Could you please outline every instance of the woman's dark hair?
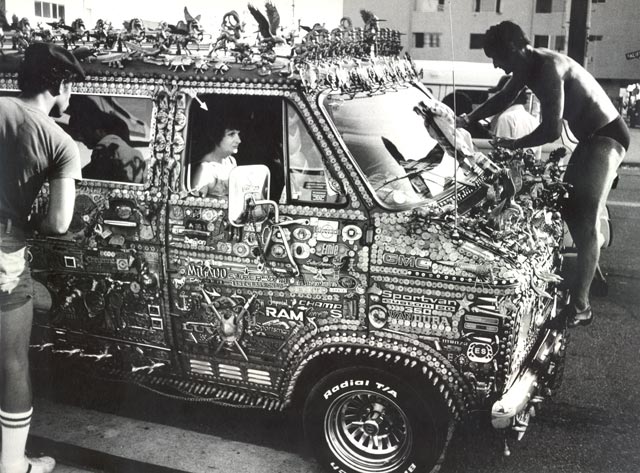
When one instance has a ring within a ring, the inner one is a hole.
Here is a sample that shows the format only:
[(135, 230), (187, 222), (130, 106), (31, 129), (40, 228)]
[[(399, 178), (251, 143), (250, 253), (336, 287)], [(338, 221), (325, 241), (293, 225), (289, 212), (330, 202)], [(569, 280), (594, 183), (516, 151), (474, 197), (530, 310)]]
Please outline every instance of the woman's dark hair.
[(483, 46), (485, 54), (489, 57), (496, 58), (505, 58), (511, 46), (512, 45), (519, 49), (524, 47), (530, 43), (520, 26), (510, 21), (504, 21), (491, 27), (486, 32), (484, 36), (484, 42)]
[(242, 130), (242, 125), (241, 120), (237, 116), (229, 114), (224, 114), (222, 115), (217, 115), (210, 120), (210, 125), (207, 131), (207, 137), (210, 148), (218, 146), (224, 137), (227, 130)]
[(473, 109), (473, 103), (470, 97), (464, 92), (456, 91), (455, 93), (451, 93), (446, 96), (442, 99), (442, 103), (446, 105), (453, 110), (459, 115), (464, 113), (466, 114), (470, 113)]

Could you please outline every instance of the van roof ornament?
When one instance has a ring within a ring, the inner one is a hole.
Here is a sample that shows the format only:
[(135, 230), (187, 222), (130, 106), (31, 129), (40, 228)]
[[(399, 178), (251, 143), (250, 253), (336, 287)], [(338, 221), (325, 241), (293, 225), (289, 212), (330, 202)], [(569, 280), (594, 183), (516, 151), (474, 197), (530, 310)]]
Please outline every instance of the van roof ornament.
[[(394, 83), (415, 78), (415, 71), (402, 65), (399, 56), (402, 49), (400, 32), (380, 27), (381, 19), (367, 9), (360, 12), (365, 26), (355, 26), (349, 17), (343, 17), (337, 27), (330, 30), (318, 22), (311, 27), (301, 25), (283, 28), (275, 5), (269, 0), (265, 4), (264, 13), (249, 3), (248, 9), (258, 26), (255, 37), (248, 29), (240, 14), (233, 9), (224, 15), (218, 31), (206, 35), (201, 15), (193, 15), (185, 6), (184, 18), (173, 22), (168, 21), (152, 22), (132, 17), (118, 28), (105, 19), (99, 19), (93, 28), (86, 28), (83, 19), (77, 18), (70, 26), (61, 21), (40, 25), (21, 35), (25, 48), (32, 41), (56, 42), (71, 50), (82, 60), (89, 75), (115, 75), (110, 69), (121, 69), (125, 75), (127, 69), (139, 71), (142, 67), (151, 76), (167, 77), (167, 72), (176, 74), (177, 78), (194, 74), (216, 77), (220, 75), (234, 74), (234, 80), (247, 81), (299, 80), (310, 88), (329, 86), (344, 90), (373, 90), (385, 83)], [(0, 72), (16, 72), (23, 53), (21, 48), (3, 51), (7, 60), (0, 64)]]

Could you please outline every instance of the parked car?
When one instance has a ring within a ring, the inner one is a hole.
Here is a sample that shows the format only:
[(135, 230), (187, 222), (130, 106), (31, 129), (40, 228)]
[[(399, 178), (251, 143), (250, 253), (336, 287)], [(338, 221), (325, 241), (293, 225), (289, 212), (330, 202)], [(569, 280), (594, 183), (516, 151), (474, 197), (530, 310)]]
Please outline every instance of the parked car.
[[(74, 218), (68, 233), (61, 237), (33, 236), (30, 249), (36, 289), (36, 311), (32, 342), (34, 363), (47, 361), (153, 387), (156, 391), (235, 406), (252, 406), (276, 410), (300, 406), (308, 441), (327, 471), (370, 473), (429, 471), (441, 463), (454, 427), (470, 413), (485, 409), (495, 427), (521, 436), (533, 407), (558, 387), (565, 345), (565, 328), (556, 314), (563, 297), (557, 288), (561, 233), (557, 201), (563, 190), (556, 165), (524, 163), (517, 170), (504, 163), (497, 163), (457, 137), (450, 114), (420, 82), (410, 60), (369, 54), (370, 42), (346, 39), (350, 54), (343, 60), (309, 40), (307, 54), (270, 62), (248, 58), (234, 62), (228, 52), (201, 68), (177, 67), (177, 57), (134, 55), (114, 64), (114, 52), (85, 65), (88, 81), (76, 85), (69, 115), (59, 122), (85, 149), (85, 160), (102, 159), (84, 141), (83, 124), (98, 111), (120, 117), (131, 131), (127, 144), (142, 156), (142, 161), (109, 159), (109, 167), (78, 184)], [(207, 131), (222, 110), (242, 120), (242, 139), (226, 195), (202, 195), (191, 187), (191, 172), (210, 144)], [(19, 54), (6, 52), (0, 67), (0, 87), (5, 94), (16, 94)], [(33, 206), (35, 215), (47, 208), (46, 188)], [(366, 51), (356, 60), (352, 51)]]

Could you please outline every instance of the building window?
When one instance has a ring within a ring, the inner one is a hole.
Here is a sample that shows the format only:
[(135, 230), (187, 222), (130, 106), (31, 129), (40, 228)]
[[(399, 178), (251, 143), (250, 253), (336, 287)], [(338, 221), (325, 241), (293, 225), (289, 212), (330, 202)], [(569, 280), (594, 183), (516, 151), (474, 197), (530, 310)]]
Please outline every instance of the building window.
[(535, 35), (534, 40), (534, 47), (542, 47), (547, 48), (549, 47), (550, 37), (547, 35)]
[(565, 9), (565, 3), (570, 0), (536, 0), (535, 7), (535, 13), (552, 13), (563, 12)]
[(601, 41), (603, 40), (603, 36), (601, 35), (589, 35), (588, 38), (589, 41), (592, 42), (597, 41)]
[(551, 13), (552, 11), (552, 6), (553, 0), (536, 0), (536, 5), (535, 12), (538, 13)]
[(64, 5), (49, 2), (35, 1), (34, 4), (35, 16), (38, 17), (52, 19), (64, 19), (65, 15), (65, 9)]
[(445, 5), (445, 0), (415, 0), (415, 11), (418, 12), (424, 13), (443, 12)]
[(552, 48), (557, 51), (564, 51), (566, 42), (566, 37), (563, 35), (551, 36), (553, 35), (534, 35), (534, 47)]
[(502, 0), (473, 0), (472, 8), (474, 12), (496, 12), (501, 13), (501, 6)]
[(426, 47), (433, 48), (440, 48), (440, 41), (441, 33), (414, 33), (414, 48), (422, 48)]
[(484, 34), (473, 34), (473, 32), (470, 36), (470, 49), (482, 49), (484, 44)]
[(439, 48), (440, 46), (440, 41), (441, 33), (427, 33), (427, 46), (431, 48)]
[(605, 3), (606, 0), (592, 0), (592, 3)]

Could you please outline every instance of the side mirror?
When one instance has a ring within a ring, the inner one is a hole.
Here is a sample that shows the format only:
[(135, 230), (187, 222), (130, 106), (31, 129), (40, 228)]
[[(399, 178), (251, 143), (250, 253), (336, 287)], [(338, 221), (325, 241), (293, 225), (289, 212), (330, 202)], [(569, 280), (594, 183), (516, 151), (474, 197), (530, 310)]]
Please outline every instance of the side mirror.
[(228, 217), (230, 224), (237, 227), (242, 227), (250, 222), (259, 223), (265, 221), (269, 213), (269, 206), (275, 206), (277, 219), (277, 203), (268, 200), (270, 185), (270, 171), (266, 165), (247, 165), (234, 168), (229, 175), (229, 201)]

